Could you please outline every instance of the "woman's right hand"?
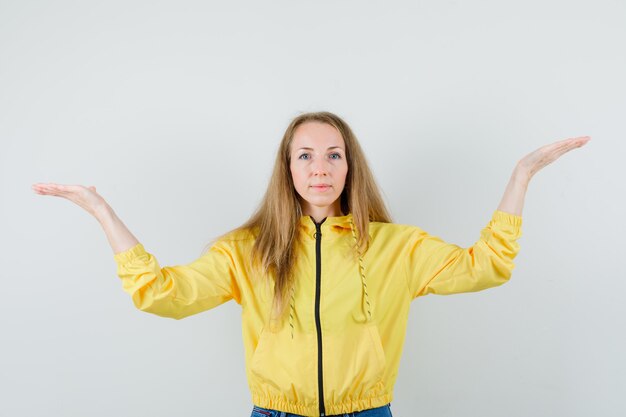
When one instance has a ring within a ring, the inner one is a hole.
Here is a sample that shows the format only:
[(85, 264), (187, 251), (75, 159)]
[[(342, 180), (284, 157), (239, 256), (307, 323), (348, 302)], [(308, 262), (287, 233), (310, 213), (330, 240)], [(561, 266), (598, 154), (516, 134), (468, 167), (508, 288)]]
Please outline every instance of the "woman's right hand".
[(60, 197), (67, 199), (78, 205), (95, 217), (99, 210), (107, 206), (107, 204), (103, 197), (98, 194), (95, 186), (86, 187), (81, 185), (65, 185), (53, 183), (36, 183), (32, 185), (32, 189), (38, 194), (43, 195), (48, 195)]
[(108, 240), (115, 254), (125, 251), (140, 243), (137, 239), (117, 216), (110, 206), (106, 202), (96, 191), (96, 186), (91, 186), (87, 187), (80, 185), (64, 185), (52, 183), (37, 183), (32, 185), (33, 190), (40, 195), (50, 195), (65, 198), (75, 203), (80, 206), (95, 217), (102, 226), (106, 234)]

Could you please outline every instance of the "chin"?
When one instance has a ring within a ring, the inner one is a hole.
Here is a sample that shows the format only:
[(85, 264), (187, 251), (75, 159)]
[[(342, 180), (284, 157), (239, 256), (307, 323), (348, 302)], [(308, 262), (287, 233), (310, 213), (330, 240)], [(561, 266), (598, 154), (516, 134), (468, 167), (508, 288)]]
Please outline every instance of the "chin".
[(331, 205), (340, 197), (331, 197), (319, 198), (319, 196), (317, 196), (318, 198), (313, 197), (308, 200), (309, 203), (321, 206), (326, 206)]

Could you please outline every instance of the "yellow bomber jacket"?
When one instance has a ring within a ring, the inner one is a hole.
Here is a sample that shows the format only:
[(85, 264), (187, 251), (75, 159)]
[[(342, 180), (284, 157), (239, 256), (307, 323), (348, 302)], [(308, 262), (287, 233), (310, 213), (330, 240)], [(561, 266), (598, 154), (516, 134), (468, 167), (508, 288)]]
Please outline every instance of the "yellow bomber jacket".
[(155, 257), (140, 244), (114, 255), (123, 288), (138, 309), (164, 317), (179, 319), (208, 310), (233, 299), (242, 307), (242, 330), (247, 378), (253, 405), (308, 416), (325, 416), (353, 412), (385, 405), (391, 402), (405, 338), (410, 304), (415, 298), (432, 293), (442, 295), (478, 291), (503, 284), (509, 280), (514, 266), (513, 260), (519, 250), (517, 240), (521, 235), (522, 216), (496, 210), (474, 245), (466, 248), (447, 243), (415, 226), (389, 223), (369, 222), (369, 232), (371, 239), (369, 249), (357, 260), (351, 252), (355, 237), (352, 214), (327, 218), (317, 225), (310, 216), (301, 216), (295, 272), (297, 277), (291, 298), (289, 317), (280, 322), (269, 320), (274, 285), (250, 276), (248, 264), (250, 251), (254, 241), (254, 234), (239, 232), (232, 233), (217, 241), (207, 252), (189, 264), (161, 267)]

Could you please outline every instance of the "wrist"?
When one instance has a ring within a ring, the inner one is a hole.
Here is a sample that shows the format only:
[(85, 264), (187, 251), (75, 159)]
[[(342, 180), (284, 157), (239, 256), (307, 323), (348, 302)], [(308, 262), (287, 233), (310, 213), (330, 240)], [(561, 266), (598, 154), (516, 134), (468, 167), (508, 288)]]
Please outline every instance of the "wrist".
[(94, 209), (94, 215), (97, 220), (101, 223), (111, 219), (115, 214), (112, 208), (106, 203), (104, 203)]
[(530, 181), (531, 177), (532, 177), (528, 171), (518, 165), (514, 170), (510, 180), (514, 182), (525, 187), (527, 187)]

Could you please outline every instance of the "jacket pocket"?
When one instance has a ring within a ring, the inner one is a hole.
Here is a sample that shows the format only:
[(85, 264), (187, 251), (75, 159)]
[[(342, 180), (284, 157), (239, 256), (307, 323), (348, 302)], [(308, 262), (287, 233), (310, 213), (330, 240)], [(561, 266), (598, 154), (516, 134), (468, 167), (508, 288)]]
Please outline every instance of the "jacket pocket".
[(264, 396), (268, 395), (281, 398), (285, 400), (305, 404), (314, 403), (317, 399), (317, 357), (316, 334), (295, 333), (293, 340), (287, 326), (277, 332), (271, 332), (267, 326), (262, 329), (258, 343), (250, 362), (250, 372), (254, 378), (251, 382), (251, 389)]
[(334, 403), (343, 402), (347, 399), (363, 399), (375, 395), (384, 389), (383, 377), (386, 366), (386, 359), (380, 335), (376, 324), (371, 322), (364, 324), (355, 324), (345, 327), (342, 332), (326, 335), (325, 349), (323, 353), (324, 359), (324, 390), (328, 400)]

